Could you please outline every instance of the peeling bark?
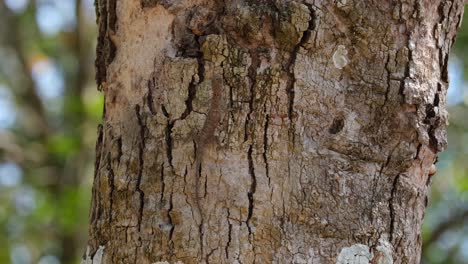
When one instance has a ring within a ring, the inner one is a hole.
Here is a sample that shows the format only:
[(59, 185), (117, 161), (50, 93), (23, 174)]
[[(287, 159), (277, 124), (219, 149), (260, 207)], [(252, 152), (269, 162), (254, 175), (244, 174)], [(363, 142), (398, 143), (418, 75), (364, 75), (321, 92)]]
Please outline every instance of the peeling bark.
[(445, 147), (447, 118), (445, 97), (448, 86), (447, 61), (463, 13), (463, 0), (344, 1), (247, 1), (178, 0), (150, 1), (97, 0), (99, 32), (96, 65), (98, 86), (105, 92), (105, 110), (96, 147), (96, 169), (90, 218), (90, 237), (84, 263), (119, 263), (419, 263), (421, 247), (420, 231), (427, 200), (427, 191), (437, 154)]

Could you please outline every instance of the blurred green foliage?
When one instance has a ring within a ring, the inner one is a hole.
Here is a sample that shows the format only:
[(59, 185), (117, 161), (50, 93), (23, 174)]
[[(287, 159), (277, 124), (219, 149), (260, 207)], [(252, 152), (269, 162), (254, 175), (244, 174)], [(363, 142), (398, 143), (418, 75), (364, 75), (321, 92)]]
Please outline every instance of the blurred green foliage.
[(96, 138), (96, 127), (102, 116), (103, 102), (102, 95), (97, 92), (94, 80), (94, 66), (96, 30), (93, 1), (77, 0), (0, 0), (0, 95), (5, 95), (0, 100), (0, 246), (0, 263), (77, 263), (85, 249), (94, 160), (94, 146)]
[[(96, 135), (96, 127), (101, 118), (103, 106), (103, 96), (97, 92), (94, 80), (94, 50), (96, 34), (93, 0), (0, 0), (0, 212), (0, 263), (26, 264), (31, 263), (49, 264), (62, 263), (77, 263), (85, 250)], [(468, 263), (468, 144), (468, 84), (463, 76), (468, 76), (468, 19), (465, 19), (454, 48), (450, 69), (451, 85), (449, 97), (450, 126), (448, 131), (449, 147), (440, 157), (438, 164), (438, 173), (434, 178), (423, 230), (424, 249), (422, 262), (426, 264)]]

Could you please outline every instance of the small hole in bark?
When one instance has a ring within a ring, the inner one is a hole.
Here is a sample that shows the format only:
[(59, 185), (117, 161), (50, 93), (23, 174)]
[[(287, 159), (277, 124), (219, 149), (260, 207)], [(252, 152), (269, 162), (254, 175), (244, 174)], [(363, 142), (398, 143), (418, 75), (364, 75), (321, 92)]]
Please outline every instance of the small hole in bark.
[(342, 117), (339, 117), (334, 119), (332, 124), (329, 129), (329, 133), (332, 134), (336, 134), (340, 132), (343, 129), (344, 125), (344, 121)]

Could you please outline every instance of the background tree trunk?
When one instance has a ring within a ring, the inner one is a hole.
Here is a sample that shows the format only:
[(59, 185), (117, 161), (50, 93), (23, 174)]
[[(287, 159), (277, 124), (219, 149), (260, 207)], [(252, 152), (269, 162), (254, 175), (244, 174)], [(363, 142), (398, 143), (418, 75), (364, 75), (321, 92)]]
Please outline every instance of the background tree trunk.
[(97, 57), (97, 82), (105, 93), (104, 124), (99, 129), (89, 243), (84, 263), (233, 263), (419, 263), (421, 244), (420, 229), (427, 201), (427, 192), (437, 153), (446, 146), (445, 129), (447, 121), (445, 99), (448, 83), (447, 68), (448, 54), (462, 17), (463, 1), (413, 0), (389, 1), (310, 1), (120, 0), (97, 0), (99, 30)]

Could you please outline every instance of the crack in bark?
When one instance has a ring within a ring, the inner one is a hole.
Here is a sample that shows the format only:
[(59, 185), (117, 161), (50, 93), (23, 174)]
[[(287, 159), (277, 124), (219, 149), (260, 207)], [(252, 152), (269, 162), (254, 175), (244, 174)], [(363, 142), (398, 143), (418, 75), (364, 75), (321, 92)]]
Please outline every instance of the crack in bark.
[[(266, 176), (268, 179), (268, 184), (270, 187), (271, 181), (271, 179), (269, 173), (269, 164), (267, 156), (268, 148), (268, 136), (269, 120), (269, 116), (267, 113), (265, 118), (266, 118), (264, 127), (263, 144), (263, 154), (262, 154), (265, 165)], [(266, 111), (266, 104), (265, 106), (265, 113)]]
[(102, 91), (102, 88), (107, 80), (107, 67), (113, 60), (116, 54), (116, 47), (114, 43), (111, 38), (115, 33), (117, 20), (116, 11), (116, 0), (101, 0), (97, 2), (96, 11), (98, 26), (98, 39), (96, 49), (96, 58), (95, 62), (96, 72), (95, 78), (98, 86), (98, 90)]
[(108, 178), (108, 184), (110, 189), (109, 194), (109, 218), (108, 220), (110, 224), (112, 221), (113, 200), (113, 195), (115, 187), (114, 182), (114, 172), (112, 168), (112, 161), (110, 153), (108, 153), (107, 158), (107, 169), (109, 173)]
[(140, 127), (139, 152), (139, 163), (137, 181), (135, 191), (139, 193), (140, 204), (138, 212), (138, 231), (142, 230), (141, 229), (141, 225), (143, 216), (144, 202), (145, 195), (141, 187), (141, 182), (143, 174), (144, 164), (144, 153), (146, 146), (146, 132), (147, 128), (146, 126), (146, 122), (143, 121), (140, 110), (140, 106), (137, 104), (135, 108), (137, 120)]
[(439, 94), (441, 91), (441, 85), (439, 82), (437, 85), (437, 90), (434, 96), (433, 103), (431, 104), (426, 104), (426, 108), (425, 111), (426, 115), (424, 120), (423, 121), (424, 124), (428, 125), (427, 132), (429, 136), (429, 146), (434, 153), (437, 153), (441, 148), (439, 145), (439, 141), (436, 136), (435, 131), (440, 125), (441, 121), (441, 119), (436, 112), (435, 109), (439, 107), (439, 105), (440, 99)]
[(388, 201), (389, 207), (390, 220), (389, 233), (389, 241), (392, 242), (394, 237), (393, 235), (395, 226), (395, 210), (394, 201), (397, 190), (397, 187), (400, 176), (400, 174), (398, 174), (394, 179), (392, 185), (391, 193), (390, 197)]
[(122, 137), (120, 136), (117, 140), (117, 145), (118, 151), (117, 156), (118, 154), (117, 159), (119, 166), (120, 164), (121, 158), (123, 154), (122, 149)]
[(165, 183), (164, 166), (164, 161), (161, 165), (160, 179), (161, 181), (161, 187), (160, 202), (163, 202), (164, 198), (165, 188)]
[(92, 201), (91, 218), (90, 223), (91, 221), (91, 223), (93, 227), (96, 220), (99, 219), (99, 214), (100, 208), (99, 204), (100, 198), (100, 193), (97, 189), (97, 179), (101, 168), (100, 167), (102, 153), (103, 143), (103, 125), (99, 124), (97, 128), (98, 132), (98, 134), (95, 147), (95, 152), (94, 177), (92, 192)]
[(186, 108), (179, 118), (179, 120), (184, 120), (193, 110), (193, 100), (195, 99), (197, 90), (197, 86), (204, 81), (204, 75), (205, 69), (203, 57), (202, 58), (203, 54), (198, 54), (196, 58), (197, 59), (198, 67), (197, 69), (198, 81), (196, 81), (195, 76), (192, 76), (192, 79), (188, 87), (188, 97), (185, 102)]
[(173, 255), (174, 245), (174, 243), (172, 239), (175, 228), (175, 226), (173, 222), (173, 217), (172, 219), (171, 213), (174, 207), (173, 204), (173, 189), (172, 187), (169, 202), (169, 207), (167, 211), (167, 216), (171, 227), (169, 233), (169, 244), (171, 255)]
[(257, 70), (260, 64), (260, 60), (259, 57), (258, 52), (254, 50), (250, 50), (251, 64), (248, 69), (248, 78), (249, 78), (251, 82), (249, 88), (250, 92), (249, 107), (249, 112), (248, 112), (244, 126), (244, 141), (245, 143), (248, 139), (250, 121), (253, 120), (251, 116), (254, 110), (255, 94), (256, 90), (257, 78)]
[(227, 213), (228, 231), (228, 240), (225, 246), (225, 253), (226, 259), (229, 259), (229, 247), (231, 243), (232, 239), (232, 224), (231, 224), (229, 219), (230, 217), (230, 211), (228, 207), (227, 209)]
[(146, 96), (148, 108), (150, 112), (152, 115), (156, 115), (156, 112), (154, 108), (154, 99), (152, 89), (153, 89), (157, 86), (156, 85), (155, 77), (153, 77), (149, 80), (148, 81), (148, 89), (147, 98)]
[(408, 50), (408, 61), (405, 65), (404, 75), (402, 79), (401, 80), (399, 91), (399, 93), (402, 97), (404, 102), (406, 101), (406, 97), (404, 93), (405, 88), (405, 84), (406, 80), (411, 79), (412, 79), (410, 76), (410, 64), (411, 64), (413, 60), (413, 56), (412, 51), (410, 47), (410, 37), (408, 37), (407, 45), (406, 46)]
[(208, 254), (207, 253), (205, 257), (206, 263), (207, 264), (211, 263), (209, 261), (209, 259), (214, 252), (220, 248), (217, 248), (219, 247), (215, 248), (211, 250), (210, 251)]
[[(294, 115), (294, 105), (295, 93), (294, 86), (296, 81), (295, 76), (294, 67), (296, 62), (297, 56), (300, 50), (300, 48), (304, 46), (309, 40), (311, 36), (311, 31), (313, 31), (315, 27), (315, 12), (311, 4), (303, 3), (308, 7), (309, 11), (310, 18), (308, 28), (303, 32), (300, 40), (297, 45), (295, 45), (293, 50), (290, 55), (289, 61), (287, 63), (285, 67), (289, 77), (287, 83), (286, 87), (286, 91), (288, 95), (288, 116), (290, 123), (291, 127), (290, 128), (292, 132), (294, 128), (294, 121), (293, 123)], [(294, 133), (291, 134), (294, 135)]]
[(248, 158), (248, 163), (249, 173), (251, 177), (251, 182), (250, 189), (248, 192), (248, 198), (249, 202), (248, 211), (248, 215), (246, 221), (247, 226), (249, 233), (249, 241), (252, 234), (251, 225), (250, 221), (253, 215), (254, 205), (254, 195), (256, 191), (257, 182), (255, 172), (253, 159), (252, 154), (253, 150), (253, 146), (251, 145), (250, 144), (247, 156)]
[(389, 93), (391, 88), (391, 70), (389, 69), (390, 57), (390, 53), (388, 52), (387, 56), (387, 60), (385, 64), (385, 69), (387, 73), (387, 86), (385, 94), (385, 98), (384, 102), (382, 106), (385, 106), (388, 100)]
[(166, 150), (166, 155), (172, 172), (174, 172), (173, 159), (173, 145), (172, 130), (174, 126), (174, 122), (167, 120), (168, 122), (165, 130)]

